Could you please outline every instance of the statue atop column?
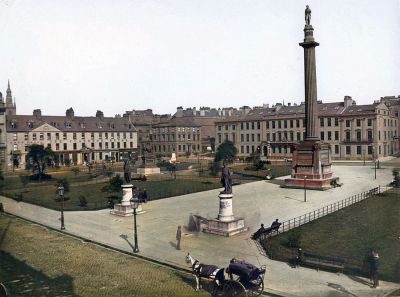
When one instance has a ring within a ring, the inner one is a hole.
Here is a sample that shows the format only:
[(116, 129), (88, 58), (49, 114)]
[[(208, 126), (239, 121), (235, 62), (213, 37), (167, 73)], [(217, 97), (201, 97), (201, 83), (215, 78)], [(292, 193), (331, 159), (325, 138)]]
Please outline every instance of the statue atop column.
[(221, 192), (221, 194), (232, 194), (232, 180), (231, 175), (229, 169), (226, 165), (224, 165), (222, 171), (221, 179), (221, 183), (224, 188), (224, 191)]
[(311, 15), (311, 10), (308, 5), (306, 5), (305, 14), (305, 21), (306, 25), (310, 25)]

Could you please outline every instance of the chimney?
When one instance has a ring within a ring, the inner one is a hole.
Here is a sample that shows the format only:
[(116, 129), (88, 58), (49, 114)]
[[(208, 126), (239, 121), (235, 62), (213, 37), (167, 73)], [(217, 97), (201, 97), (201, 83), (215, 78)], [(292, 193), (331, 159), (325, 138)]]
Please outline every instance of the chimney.
[(71, 119), (75, 118), (74, 117), (74, 111), (72, 107), (66, 110), (66, 116)]
[(100, 119), (103, 119), (104, 115), (104, 113), (102, 111), (98, 110), (96, 112), (96, 117)]
[(344, 99), (344, 107), (348, 107), (352, 105), (353, 103), (352, 97), (350, 96), (345, 96)]
[(41, 109), (36, 109), (34, 110), (33, 111), (33, 116), (34, 116), (38, 119), (40, 119), (42, 115), (41, 113)]
[(181, 106), (176, 108), (178, 109), (177, 110), (175, 116), (178, 117), (182, 117), (183, 115), (183, 107)]
[(192, 112), (193, 112), (193, 116), (196, 116), (197, 114), (196, 107), (193, 107)]

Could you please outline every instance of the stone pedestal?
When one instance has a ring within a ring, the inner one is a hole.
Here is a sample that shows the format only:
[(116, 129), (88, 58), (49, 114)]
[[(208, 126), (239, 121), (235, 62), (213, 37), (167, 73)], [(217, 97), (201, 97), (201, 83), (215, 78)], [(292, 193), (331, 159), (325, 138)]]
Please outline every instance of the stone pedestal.
[(333, 177), (333, 173), (331, 170), (331, 153), (329, 144), (318, 142), (320, 141), (306, 140), (297, 145), (293, 153), (292, 170), (291, 178), (285, 180), (283, 187), (294, 188), (304, 188), (316, 190), (323, 190), (330, 189), (336, 181), (337, 184), (339, 177)]
[[(111, 214), (122, 216), (132, 216), (133, 214), (133, 210), (130, 203), (130, 199), (132, 198), (132, 191), (133, 185), (131, 184), (121, 185), (123, 191), (123, 195), (122, 198), (121, 203), (117, 204), (114, 205), (114, 209), (112, 211), (111, 209)], [(143, 213), (146, 211), (143, 211), (142, 206), (140, 203), (136, 211), (137, 214)]]
[(202, 231), (209, 233), (220, 235), (228, 237), (248, 230), (244, 223), (244, 219), (240, 218), (235, 218), (233, 212), (233, 207), (232, 203), (233, 199), (233, 194), (219, 194), (219, 213), (217, 219), (209, 219), (206, 228)]

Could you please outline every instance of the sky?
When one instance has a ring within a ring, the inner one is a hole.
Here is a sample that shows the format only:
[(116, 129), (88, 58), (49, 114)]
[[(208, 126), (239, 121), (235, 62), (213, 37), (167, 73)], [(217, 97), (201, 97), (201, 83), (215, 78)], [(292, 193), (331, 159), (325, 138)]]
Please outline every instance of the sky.
[(400, 0), (371, 1), (361, 0), (336, 1), (328, 0), (251, 0), (132, 0), (128, 1), (76, 0), (38, 0), (32, 1), (0, 0), (0, 90), (5, 97), (8, 78), (17, 103), (17, 114), (31, 114), (33, 109), (40, 108), (45, 115), (64, 115), (67, 108), (73, 107), (76, 115), (94, 116), (97, 110), (102, 110), (108, 117), (134, 109), (138, 110), (150, 108), (157, 114), (174, 113), (177, 107), (239, 107), (244, 105), (255, 106), (285, 102), (299, 103), (304, 100), (303, 50), (298, 44), (303, 41), (304, 10), (307, 3), (311, 9), (315, 40), (321, 44), (316, 48), (318, 99), (325, 102), (342, 101), (345, 95), (351, 96), (360, 104), (369, 104), (383, 96), (400, 95)]

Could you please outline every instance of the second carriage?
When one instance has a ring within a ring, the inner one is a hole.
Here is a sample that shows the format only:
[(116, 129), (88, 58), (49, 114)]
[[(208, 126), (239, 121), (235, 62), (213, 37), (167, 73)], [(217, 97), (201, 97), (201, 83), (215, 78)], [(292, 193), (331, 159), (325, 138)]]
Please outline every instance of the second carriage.
[(229, 277), (219, 284), (214, 286), (213, 295), (215, 297), (235, 296), (236, 297), (253, 297), (260, 296), (264, 289), (264, 276), (266, 271), (266, 267), (265, 265), (258, 267), (242, 260), (232, 259), (229, 265), (225, 270)]

